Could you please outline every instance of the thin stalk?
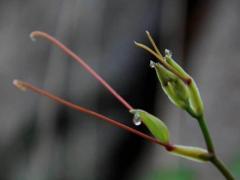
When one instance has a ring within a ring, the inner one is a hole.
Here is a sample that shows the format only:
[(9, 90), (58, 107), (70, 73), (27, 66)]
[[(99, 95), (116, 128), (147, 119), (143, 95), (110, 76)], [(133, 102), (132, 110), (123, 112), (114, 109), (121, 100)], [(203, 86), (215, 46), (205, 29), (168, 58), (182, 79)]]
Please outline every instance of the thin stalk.
[(99, 74), (88, 65), (85, 61), (72, 51), (59, 41), (50, 35), (44, 32), (39, 31), (35, 31), (30, 34), (31, 39), (34, 41), (39, 37), (39, 38), (43, 38), (47, 40), (53, 44), (54, 45), (60, 48), (65, 54), (69, 56), (74, 60), (76, 61), (88, 72), (96, 79), (116, 98), (129, 110), (133, 109), (133, 107), (121, 96), (102, 78)]
[(151, 35), (149, 31), (146, 31), (146, 33), (148, 37), (148, 39), (149, 39), (151, 43), (154, 48), (155, 51), (159, 56), (162, 60), (164, 59), (157, 46)]
[(204, 137), (204, 139), (206, 143), (208, 151), (213, 154), (215, 153), (215, 151), (212, 139), (208, 129), (208, 127), (205, 120), (203, 116), (202, 116), (198, 118), (198, 122), (201, 130)]
[(222, 161), (220, 160), (215, 156), (214, 156), (211, 161), (216, 167), (224, 176), (227, 180), (233, 180), (235, 179), (231, 173)]
[(216, 156), (215, 150), (212, 139), (210, 134), (204, 117), (202, 116), (197, 118), (198, 120), (199, 125), (201, 130), (204, 137), (204, 138), (208, 151), (212, 156), (212, 158), (210, 160), (215, 167), (219, 170), (226, 179), (227, 180), (234, 180), (234, 178), (230, 171), (228, 169), (220, 159), (218, 159), (217, 154)]
[(170, 150), (174, 149), (174, 146), (170, 144), (164, 143), (154, 138), (135, 129), (123, 124), (103, 115), (91, 110), (72, 103), (63, 99), (48, 92), (42, 89), (36, 87), (29, 83), (17, 80), (14, 80), (13, 83), (17, 88), (24, 91), (26, 90), (30, 90), (33, 92), (46, 97), (53, 100), (54, 101), (61, 104), (83, 113), (90, 115), (104, 121), (127, 131), (153, 143), (158, 144), (164, 147), (168, 151), (172, 151)]

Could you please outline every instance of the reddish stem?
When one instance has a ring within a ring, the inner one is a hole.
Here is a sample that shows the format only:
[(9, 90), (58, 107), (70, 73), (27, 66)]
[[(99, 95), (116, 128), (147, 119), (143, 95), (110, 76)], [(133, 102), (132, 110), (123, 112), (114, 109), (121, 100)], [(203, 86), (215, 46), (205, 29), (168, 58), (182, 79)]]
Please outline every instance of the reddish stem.
[(65, 54), (69, 56), (74, 60), (76, 61), (88, 72), (96, 79), (107, 89), (109, 90), (111, 94), (115, 97), (129, 110), (133, 109), (133, 107), (124, 99), (103, 79), (99, 74), (97, 74), (95, 70), (94, 70), (81, 58), (68, 48), (59, 41), (50, 35), (44, 32), (39, 31), (35, 31), (31, 33), (30, 36), (33, 40), (38, 37), (47, 39), (47, 40), (61, 49)]
[(161, 142), (158, 140), (135, 129), (127, 126), (103, 115), (88, 109), (82, 107), (65, 100), (46, 91), (42, 89), (38, 88), (34, 86), (29, 83), (17, 80), (14, 80), (13, 83), (16, 87), (22, 90), (30, 90), (38, 94), (48, 97), (48, 98), (53, 100), (58, 103), (62, 104), (66, 106), (81, 112), (95, 117), (102, 120), (107, 122), (115, 126), (125, 130), (143, 138), (153, 143), (158, 144), (164, 146), (167, 151), (170, 151), (174, 149), (174, 147), (173, 145)]

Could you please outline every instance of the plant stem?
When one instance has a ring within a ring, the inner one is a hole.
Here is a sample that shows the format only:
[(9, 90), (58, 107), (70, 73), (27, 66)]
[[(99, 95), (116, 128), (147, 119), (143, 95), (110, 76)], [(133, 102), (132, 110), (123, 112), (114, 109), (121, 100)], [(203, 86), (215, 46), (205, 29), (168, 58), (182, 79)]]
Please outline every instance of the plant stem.
[(128, 126), (110, 118), (91, 110), (72, 103), (63, 99), (48, 92), (42, 89), (36, 87), (29, 83), (17, 80), (14, 80), (13, 83), (17, 88), (24, 91), (26, 90), (30, 90), (33, 92), (46, 97), (56, 102), (71, 108), (78, 111), (92, 116), (111, 124), (115, 126), (125, 130), (140, 137), (153, 143), (158, 144), (164, 147), (168, 151), (172, 151), (170, 150), (174, 149), (174, 146), (168, 143), (165, 143), (158, 140), (133, 128), (129, 127)]
[(234, 178), (230, 171), (228, 169), (220, 159), (218, 159), (217, 155), (216, 155), (212, 139), (207, 126), (204, 116), (200, 116), (202, 117), (198, 117), (197, 119), (203, 135), (207, 146), (207, 148), (209, 152), (212, 156), (212, 158), (210, 160), (215, 167), (219, 170), (226, 179), (227, 180), (234, 180)]
[(233, 180), (235, 179), (228, 169), (222, 161), (220, 160), (215, 156), (211, 159), (211, 161), (216, 167), (224, 176), (227, 180)]
[(204, 137), (207, 147), (208, 151), (212, 154), (215, 154), (215, 150), (213, 144), (208, 128), (206, 122), (204, 118), (204, 116), (202, 116), (198, 118), (198, 122)]
[(88, 65), (85, 61), (72, 51), (59, 41), (50, 35), (44, 32), (39, 31), (35, 31), (30, 34), (31, 39), (35, 42), (36, 38), (43, 38), (47, 40), (62, 50), (63, 52), (74, 60), (76, 61), (89, 73), (105, 87), (111, 94), (129, 110), (133, 109), (133, 107), (121, 96), (100, 76), (97, 72)]

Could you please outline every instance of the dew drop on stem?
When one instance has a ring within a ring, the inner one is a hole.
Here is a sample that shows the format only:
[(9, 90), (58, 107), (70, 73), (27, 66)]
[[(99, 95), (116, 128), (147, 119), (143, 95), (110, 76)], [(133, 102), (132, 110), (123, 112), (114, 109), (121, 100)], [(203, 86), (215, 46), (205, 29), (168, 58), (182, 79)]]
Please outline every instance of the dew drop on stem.
[(155, 68), (155, 62), (151, 60), (150, 61), (150, 66), (151, 68)]
[(137, 114), (135, 114), (133, 118), (133, 121), (134, 125), (138, 126), (141, 125), (142, 122), (140, 116)]
[(172, 57), (172, 53), (169, 49), (165, 49), (165, 55), (170, 56), (168, 57)]

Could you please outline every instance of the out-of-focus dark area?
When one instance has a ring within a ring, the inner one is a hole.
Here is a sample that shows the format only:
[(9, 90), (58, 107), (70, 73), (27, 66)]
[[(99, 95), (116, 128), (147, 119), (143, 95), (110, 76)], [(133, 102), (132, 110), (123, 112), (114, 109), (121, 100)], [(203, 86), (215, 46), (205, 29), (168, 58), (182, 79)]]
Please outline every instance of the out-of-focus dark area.
[[(17, 0), (0, 0), (0, 6), (0, 125), (0, 180), (127, 180), (203, 180), (224, 179), (220, 173), (210, 164), (201, 164), (171, 156), (160, 146), (150, 143), (136, 136), (91, 117), (62, 106), (30, 92), (19, 92), (11, 83), (14, 78), (21, 79), (48, 90), (68, 100), (116, 119), (123, 123), (133, 127), (132, 117), (124, 107), (106, 90), (81, 67), (75, 62), (66, 57), (61, 51), (43, 40), (33, 43), (29, 38), (29, 33), (35, 30), (45, 31), (56, 37), (82, 57), (120, 93), (134, 107), (144, 109), (156, 115), (166, 122), (171, 132), (171, 139), (174, 143), (188, 145), (205, 147), (204, 141), (196, 121), (180, 110), (173, 106), (162, 91), (154, 71), (149, 68), (149, 60), (154, 57), (134, 46), (133, 40), (149, 44), (144, 30), (150, 30), (163, 53), (165, 48), (172, 50), (174, 58), (191, 74), (198, 84), (205, 106), (205, 112), (208, 124), (219, 155), (231, 169), (240, 180), (240, 123), (239, 119), (240, 105), (240, 41), (239, 34), (240, 0), (198, 0), (194, 1), (186, 0), (177, 1), (161, 0), (122, 0), (118, 1), (108, 0), (30, 0), (23, 1)], [(148, 134), (144, 126), (134, 127)]]

